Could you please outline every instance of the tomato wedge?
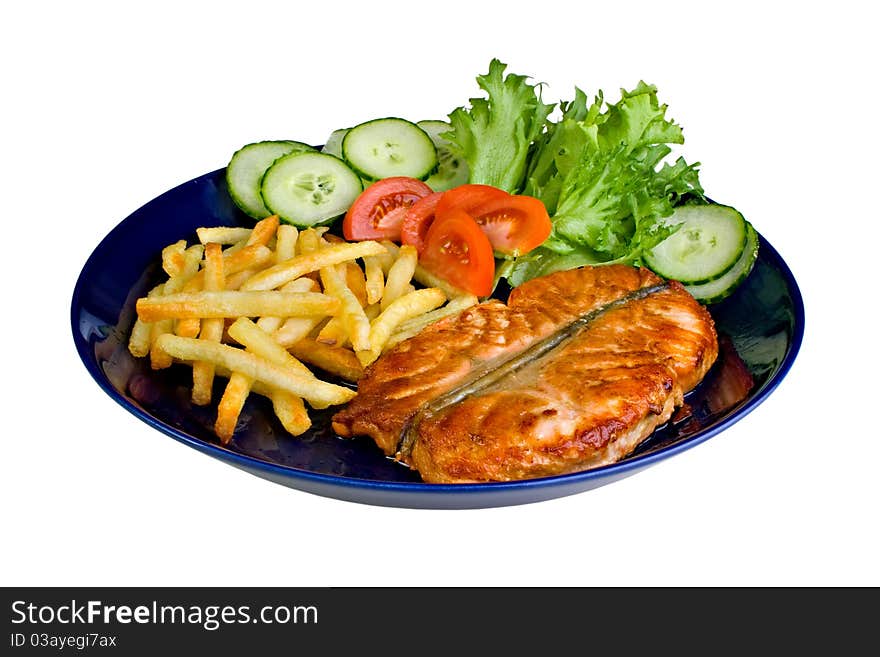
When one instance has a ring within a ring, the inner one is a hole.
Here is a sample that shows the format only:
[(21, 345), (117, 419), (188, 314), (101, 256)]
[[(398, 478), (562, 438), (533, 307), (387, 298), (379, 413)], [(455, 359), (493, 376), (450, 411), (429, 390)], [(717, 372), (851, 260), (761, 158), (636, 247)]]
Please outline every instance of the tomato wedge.
[(435, 220), (427, 232), (424, 249), (419, 258), (420, 264), (430, 272), (446, 280), (457, 288), (479, 296), (486, 296), (491, 293), (495, 271), (495, 262), (492, 247), (486, 235), (469, 215), (460, 209), (453, 209)]
[(343, 221), (343, 234), (347, 240), (387, 239), (396, 241), (400, 239), (401, 224), (409, 208), (418, 200), (434, 192), (430, 187), (418, 179), (406, 177), (390, 177), (375, 182), (360, 194), (347, 212)]
[(489, 199), (471, 208), (470, 213), (480, 227), (486, 234), (495, 250), (508, 255), (521, 255), (529, 252), (544, 242), (550, 234), (552, 226), (546, 207), (538, 198), (522, 195), (507, 195), (506, 198)]
[(454, 209), (463, 210), (473, 217), (487, 235), (495, 251), (509, 255), (521, 255), (527, 253), (545, 241), (551, 230), (550, 218), (542, 202), (533, 197), (518, 195), (511, 195), (501, 189), (486, 185), (474, 184), (466, 184), (447, 191), (436, 205), (435, 216), (439, 218)]
[(401, 227), (401, 243), (415, 246), (419, 254), (424, 249), (425, 239), (428, 231), (435, 218), (435, 210), (438, 203), (443, 194), (442, 192), (436, 192), (420, 199), (409, 208), (403, 220)]
[(436, 215), (441, 215), (453, 209), (460, 209), (470, 214), (472, 209), (490, 201), (508, 198), (509, 194), (503, 190), (489, 185), (477, 184), (466, 184), (446, 191), (436, 209)]

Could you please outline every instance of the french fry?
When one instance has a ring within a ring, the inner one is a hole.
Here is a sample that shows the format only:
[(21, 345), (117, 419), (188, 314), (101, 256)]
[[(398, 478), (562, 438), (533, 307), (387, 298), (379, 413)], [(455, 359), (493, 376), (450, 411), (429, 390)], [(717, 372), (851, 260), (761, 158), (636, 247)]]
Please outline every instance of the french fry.
[[(204, 245), (194, 245), (185, 252), (185, 264), (179, 276), (171, 278), (165, 287), (165, 294), (171, 294), (176, 293), (190, 285), (191, 281), (198, 276), (204, 281), (205, 271), (198, 271), (198, 266), (204, 251)], [(175, 321), (173, 328), (174, 334), (186, 337), (196, 337), (199, 333), (202, 323), (197, 319)]]
[[(205, 291), (222, 291), (225, 285), (222, 250), (219, 244), (211, 242), (205, 245)], [(215, 370), (213, 363), (205, 361), (198, 361), (193, 363), (193, 379), (192, 402), (197, 405), (205, 405), (210, 404)], [(219, 342), (223, 336), (224, 328), (224, 320), (220, 318), (201, 319), (200, 339)]]
[(475, 295), (464, 295), (451, 299), (446, 305), (401, 323), (388, 339), (383, 349), (383, 353), (399, 343), (415, 335), (434, 323), (450, 316), (455, 315), (476, 304), (478, 300)]
[(232, 438), (242, 409), (254, 382), (253, 378), (237, 372), (232, 372), (218, 406), (218, 411), (215, 423), (215, 433), (220, 439), (223, 444), (228, 444)]
[(285, 284), (280, 290), (283, 292), (317, 292), (321, 290), (317, 282), (308, 278), (300, 278)]
[[(314, 339), (322, 344), (340, 347), (346, 346), (350, 344), (348, 336), (340, 314), (329, 318), (318, 327), (314, 334)], [(330, 293), (327, 289), (326, 284), (322, 278), (321, 272), (325, 272), (325, 278), (328, 274), (327, 269), (335, 269), (340, 272), (345, 263), (329, 268), (324, 268), (317, 273), (316, 281), (323, 289), (325, 293)], [(322, 236), (319, 235), (313, 246), (310, 245), (311, 252), (321, 248), (325, 247), (330, 243)]]
[(271, 249), (263, 245), (257, 244), (243, 246), (238, 250), (229, 253), (233, 247), (224, 251), (224, 270), (227, 275), (233, 274), (248, 269), (259, 269), (269, 265), (273, 262), (274, 255)]
[(296, 245), (298, 238), (298, 230), (293, 226), (288, 224), (278, 225), (276, 234), (277, 240), (275, 251), (276, 263), (281, 263), (294, 257), (296, 253)]
[(202, 292), (172, 294), (157, 298), (142, 298), (137, 301), (136, 307), (138, 315), (143, 321), (151, 322), (164, 319), (211, 318), (268, 316), (287, 317), (317, 315), (337, 315), (341, 306), (339, 300), (326, 294), (307, 292), (253, 291), (222, 291), (216, 292), (204, 291)]
[(201, 227), (196, 229), (197, 236), (201, 244), (214, 243), (225, 245), (233, 245), (242, 242), (247, 242), (253, 229), (241, 227), (224, 227)]
[(198, 244), (187, 248), (184, 253), (184, 262), (183, 266), (178, 274), (170, 277), (164, 287), (164, 294), (171, 294), (179, 292), (187, 286), (195, 278), (201, 274), (203, 279), (203, 272), (199, 272), (199, 265), (202, 259), (204, 251), (203, 245)]
[(300, 361), (311, 364), (329, 373), (348, 381), (357, 381), (363, 374), (363, 368), (354, 353), (349, 349), (325, 345), (306, 337), (289, 347), (288, 351)]
[(364, 263), (365, 281), (366, 305), (370, 305), (378, 303), (381, 299), (385, 287), (384, 278), (384, 273), (380, 256), (368, 256), (363, 258)]
[[(244, 318), (240, 318), (229, 327), (229, 334), (250, 351), (280, 366), (287, 367), (306, 376), (314, 378), (310, 370), (274, 341), (268, 332), (277, 328), (275, 318), (262, 318), (255, 324)], [(299, 435), (309, 428), (311, 423), (301, 398), (286, 391), (272, 390), (270, 396), (275, 412), (285, 429), (293, 435)]]
[(398, 256), (400, 247), (396, 244), (388, 240), (382, 240), (381, 244), (386, 250), (382, 253), (378, 254), (378, 258), (382, 267), (384, 273), (386, 276), (388, 272)]
[(269, 243), (270, 239), (274, 237), (279, 226), (279, 219), (277, 215), (272, 215), (257, 222), (251, 232), (246, 242), (246, 246), (261, 245), (265, 246)]
[(357, 357), (363, 366), (370, 364), (381, 354), (383, 347), (397, 326), (404, 321), (437, 308), (446, 301), (446, 297), (442, 290), (435, 288), (428, 288), (415, 291), (398, 298), (387, 307), (376, 319), (371, 322), (370, 337), (370, 349), (357, 351)]
[(184, 255), (186, 248), (186, 240), (180, 240), (165, 247), (162, 251), (162, 265), (163, 269), (168, 276), (172, 277), (180, 274), (184, 266)]
[[(286, 348), (310, 334), (313, 329), (325, 319), (326, 315), (314, 315), (305, 317), (292, 317), (285, 319), (273, 334), (274, 340)], [(285, 285), (282, 289), (283, 291), (310, 292), (318, 290), (318, 283), (308, 278), (300, 278)]]
[(326, 227), (320, 227), (316, 228), (311, 228), (306, 230), (301, 233), (300, 238), (297, 245), (298, 255), (302, 255), (312, 253), (317, 250), (320, 246), (322, 234), (327, 231)]
[[(193, 245), (185, 250), (183, 266), (178, 274), (169, 278), (162, 288), (163, 294), (175, 293), (184, 287), (197, 273), (204, 249), (203, 245)], [(175, 329), (175, 325), (170, 317), (153, 323), (150, 334), (150, 350), (151, 368), (156, 369), (163, 369), (171, 366), (173, 359), (168, 355), (163, 353), (156, 343), (156, 338), (165, 333), (172, 333)], [(159, 295), (147, 299), (159, 300)]]
[(247, 242), (249, 238), (250, 231), (247, 238), (230, 245), (224, 251), (224, 257), (231, 257), (235, 253), (242, 250), (247, 246)]
[[(228, 278), (227, 279), (226, 290), (239, 290), (244, 283), (260, 269), (258, 267), (253, 269), (247, 269), (237, 272)], [(294, 226), (280, 226), (279, 229), (287, 227), (296, 230)], [(276, 248), (276, 257), (277, 259), (278, 252)], [(292, 238), (295, 243), (297, 238)], [(282, 245), (282, 249), (288, 248)], [(291, 239), (289, 236), (285, 239)], [(301, 290), (305, 292), (309, 290)]]
[[(310, 279), (303, 278), (291, 282), (282, 287), (280, 291), (286, 293), (311, 293), (318, 292), (320, 288), (315, 282)], [(273, 333), (279, 329), (284, 321), (284, 317), (274, 316), (263, 316), (256, 322), (262, 329), (269, 333)]]
[(377, 303), (372, 305), (368, 306), (364, 309), (364, 313), (371, 322), (381, 313), (381, 303)]
[(365, 275), (364, 272), (356, 262), (352, 261), (338, 267), (344, 267), (344, 275), (345, 283), (355, 296), (362, 307), (370, 305), (367, 299)]
[(343, 347), (350, 344), (350, 340), (340, 315), (331, 318), (321, 329), (315, 338), (317, 342), (331, 346), (336, 346)]
[(219, 366), (217, 370), (219, 375), (227, 375), (229, 380), (218, 407), (218, 413), (215, 425), (215, 432), (223, 444), (227, 444), (232, 440), (239, 416), (246, 400), (251, 392), (257, 393), (270, 399), (275, 413), (285, 430), (294, 436), (303, 434), (312, 424), (301, 398), (276, 389), (237, 373), (232, 373)]
[(247, 280), (257, 272), (253, 269), (247, 269), (235, 273), (229, 276), (226, 280), (226, 290), (231, 291), (237, 291), (244, 283)]
[[(173, 361), (171, 356), (161, 351), (156, 345), (156, 339), (162, 334), (171, 332), (173, 328), (173, 320), (165, 320), (158, 322), (140, 322), (143, 326), (148, 327), (149, 331), (146, 341), (152, 369), (156, 370), (170, 367)], [(164, 284), (154, 287), (148, 295), (148, 298), (157, 298), (161, 296), (170, 283), (170, 280)], [(138, 349), (142, 348), (144, 341), (142, 332), (148, 329), (141, 328), (137, 330), (139, 334), (138, 343), (134, 346)], [(137, 329), (137, 321), (135, 326)]]
[(451, 298), (448, 303), (432, 311), (405, 321), (399, 325), (397, 330), (404, 331), (412, 328), (416, 328), (420, 329), (439, 320), (462, 311), (478, 303), (478, 298), (474, 295), (470, 294), (466, 294)]
[[(311, 425), (306, 412), (305, 416), (308, 423), (302, 430), (303, 421), (301, 415), (295, 412), (297, 399), (302, 408), (302, 400), (295, 396), (261, 384), (253, 379), (239, 372), (228, 372), (229, 379), (218, 406), (218, 414), (215, 423), (215, 433), (225, 445), (231, 441), (242, 409), (251, 390), (261, 392), (273, 401), (273, 408), (281, 409), (286, 415), (281, 419), (283, 426), (294, 435), (299, 435)], [(274, 330), (280, 320), (276, 318), (263, 317), (257, 322), (266, 330)], [(276, 405), (276, 395), (279, 401)]]
[(215, 243), (209, 243), (205, 248), (204, 287), (205, 291), (212, 292), (216, 292), (224, 290), (225, 286), (225, 279), (224, 260), (220, 245)]
[(382, 352), (383, 354), (390, 350), (398, 344), (416, 335), (429, 326), (427, 325), (423, 326), (419, 326), (408, 329), (399, 329), (394, 331), (382, 347)]
[(275, 414), (287, 432), (295, 436), (300, 435), (309, 429), (311, 425), (311, 420), (301, 398), (286, 392), (278, 390), (271, 390), (270, 396)]
[[(257, 380), (252, 380), (248, 394), (253, 393), (262, 396), (272, 401), (274, 396), (281, 394), (282, 395), (288, 394), (281, 391)], [(219, 365), (216, 368), (216, 375), (223, 378), (230, 379), (235, 373)], [(298, 399), (302, 402), (301, 398), (292, 395), (293, 399)], [(284, 419), (281, 423), (285, 424)], [(305, 412), (305, 407), (302, 408)]]
[(173, 325), (173, 333), (182, 337), (197, 337), (201, 329), (201, 321), (197, 318), (187, 318), (176, 320)]
[[(364, 371), (353, 349), (338, 346), (354, 342), (363, 351), (370, 348), (371, 323), (381, 315), (386, 282), (385, 273), (398, 256), (376, 242), (347, 243), (321, 227), (299, 231), (291, 225), (280, 225), (277, 217), (267, 217), (252, 229), (233, 227), (198, 228), (199, 243), (187, 248), (183, 239), (164, 248), (162, 263), (170, 278), (137, 302), (138, 315), (128, 345), (133, 355), (150, 355), (152, 367), (169, 367), (175, 359), (193, 364), (193, 403), (209, 404), (214, 376), (229, 377), (219, 405), (214, 431), (225, 445), (232, 439), (242, 410), (251, 391), (269, 398), (282, 427), (295, 436), (312, 426), (305, 403), (318, 409), (350, 400), (355, 391), (320, 380), (297, 358), (350, 381), (356, 381)], [(321, 344), (311, 338), (323, 329), (324, 337), (336, 327), (342, 329), (333, 346)], [(393, 290), (404, 291), (412, 286), (398, 274), (391, 279)], [(364, 258), (364, 270), (355, 260)], [(198, 270), (204, 254), (204, 267)], [(397, 270), (407, 271), (401, 263)]]
[[(227, 279), (225, 289), (231, 291), (238, 290), (244, 283), (248, 279), (255, 274), (257, 270), (253, 269), (245, 269), (235, 273)], [(184, 333), (179, 330), (175, 334), (192, 338), (197, 335), (193, 333)], [(178, 320), (178, 326), (196, 321), (191, 319)], [(253, 253), (258, 253), (258, 251), (253, 251)]]
[(256, 274), (243, 284), (242, 289), (247, 291), (270, 290), (276, 288), (305, 274), (361, 257), (371, 255), (375, 255), (384, 250), (379, 243), (372, 241), (365, 241), (353, 243), (333, 244), (320, 249), (314, 252), (301, 254), (285, 262), (274, 265)]
[(169, 368), (173, 363), (173, 359), (171, 355), (163, 351), (158, 343), (159, 336), (172, 333), (173, 329), (173, 321), (169, 319), (156, 321), (151, 323), (150, 345), (150, 354), (151, 368), (155, 370)]
[(286, 350), (273, 340), (272, 336), (263, 328), (244, 317), (239, 317), (229, 328), (229, 334), (241, 344), (245, 346), (249, 351), (278, 365), (290, 368), (294, 371), (304, 376), (314, 378), (310, 370)]
[[(346, 329), (341, 315), (337, 315), (329, 319), (314, 336), (315, 341), (328, 346), (345, 347), (351, 347), (351, 342), (349, 333)], [(363, 310), (368, 323), (380, 314), (381, 310), (378, 303), (368, 307)], [(283, 345), (288, 346), (294, 344), (298, 340), (292, 339), (285, 339)], [(309, 332), (299, 336), (299, 340), (309, 335)], [(301, 318), (293, 318), (289, 321), (295, 320)]]
[(414, 245), (402, 245), (399, 250), (397, 258), (389, 269), (381, 301), (381, 307), (384, 311), (392, 302), (403, 295), (412, 278), (416, 268), (418, 255)]
[[(329, 266), (319, 270), (325, 293), (339, 299), (341, 306), (339, 318), (344, 330), (355, 350), (368, 349), (370, 344), (370, 323), (365, 314), (362, 306), (343, 278), (335, 267)], [(341, 346), (343, 342), (337, 338), (335, 342)]]
[[(247, 397), (253, 392), (268, 397), (282, 426), (293, 435), (300, 435), (312, 425), (305, 403), (317, 409), (347, 402), (356, 394), (353, 390), (318, 379), (303, 362), (348, 381), (357, 381), (380, 353), (431, 324), (477, 302), (473, 295), (465, 296), (449, 284), (420, 269), (414, 247), (371, 241), (349, 243), (319, 227), (300, 231), (273, 216), (259, 221), (253, 229), (233, 227), (198, 228), (199, 243), (188, 248), (183, 240), (164, 248), (162, 263), (170, 279), (136, 302), (137, 317), (128, 346), (133, 355), (150, 355), (152, 367), (168, 367), (175, 359), (193, 364), (193, 403), (209, 404), (214, 376), (229, 377), (218, 407), (215, 432), (224, 444), (232, 439)], [(427, 282), (430, 288), (415, 291), (412, 281)], [(204, 252), (204, 268), (198, 270)], [(448, 295), (452, 300), (440, 309)]]
[[(245, 247), (230, 253), (233, 246), (223, 252), (224, 262), (224, 272), (227, 277), (247, 269), (260, 269), (272, 263), (275, 254), (268, 247), (258, 244)], [(202, 270), (193, 276), (186, 284), (182, 291), (187, 292), (198, 292), (204, 288), (204, 271)]]
[(304, 398), (313, 408), (320, 409), (333, 405), (345, 403), (355, 396), (355, 392), (349, 389), (322, 381), (312, 376), (307, 376), (278, 365), (247, 351), (223, 344), (165, 334), (159, 337), (158, 341), (161, 349), (175, 358), (186, 361), (208, 360), (227, 369)]
[[(301, 238), (298, 243), (298, 255), (313, 253), (319, 249), (323, 243), (322, 236), (327, 227), (309, 228), (301, 234)], [(318, 271), (306, 273), (303, 277), (313, 279), (317, 284), (320, 280)]]
[(149, 354), (151, 337), (151, 323), (142, 322), (138, 317), (133, 325), (129, 340), (128, 347), (130, 354), (135, 357), (143, 357)]
[[(300, 398), (285, 392), (274, 389), (240, 373), (230, 372), (228, 382), (218, 410), (218, 416), (215, 425), (215, 433), (225, 442), (229, 442), (232, 438), (241, 411), (248, 395), (253, 390), (270, 398), (277, 415), (287, 431), (294, 435), (299, 435), (311, 426), (311, 422)], [(261, 317), (256, 324), (263, 332), (272, 333), (280, 327), (282, 319), (278, 317)], [(297, 280), (285, 287), (285, 291), (299, 292), (317, 289), (316, 284), (304, 285)]]
[[(128, 347), (130, 353), (136, 357), (145, 357), (150, 351), (152, 327), (151, 323), (144, 322), (137, 317), (130, 335)], [(154, 287), (148, 292), (148, 296), (155, 298), (163, 293), (165, 284), (163, 283)]]
[[(249, 392), (271, 399), (271, 396), (276, 389), (266, 384), (253, 379)], [(230, 379), (235, 373), (221, 365), (215, 365), (215, 372), (216, 376), (227, 379)]]
[(271, 335), (279, 328), (283, 320), (281, 317), (266, 317), (262, 317), (257, 320), (257, 325), (267, 333)]
[(311, 334), (312, 332), (325, 318), (320, 316), (311, 316), (309, 317), (298, 317), (286, 319), (280, 328), (273, 334), (273, 338), (280, 344), (286, 348), (290, 347)]

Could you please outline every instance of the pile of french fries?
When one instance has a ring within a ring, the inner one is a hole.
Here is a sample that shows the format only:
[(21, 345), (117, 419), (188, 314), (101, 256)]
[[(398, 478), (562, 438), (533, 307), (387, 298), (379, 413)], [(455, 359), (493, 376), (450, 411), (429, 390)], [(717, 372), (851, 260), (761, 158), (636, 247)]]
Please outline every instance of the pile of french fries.
[(317, 378), (314, 369), (354, 382), (386, 350), (421, 331), (430, 324), (475, 304), (478, 298), (459, 291), (419, 267), (415, 248), (376, 241), (348, 242), (327, 233), (325, 228), (312, 228), (301, 231), (271, 215), (251, 228), (215, 227), (197, 229), (199, 243), (189, 246), (183, 239), (162, 250), (162, 267), (169, 278), (136, 302), (137, 316), (129, 341), (129, 351), (136, 357), (149, 357), (153, 369), (167, 368), (177, 361), (193, 366), (192, 402), (198, 405), (210, 405), (215, 376), (228, 378), (219, 406), (214, 431), (223, 444), (232, 440), (242, 407), (251, 392), (268, 397), (282, 426), (292, 435), (302, 435), (312, 424), (305, 403), (316, 410), (348, 402), (356, 391)]

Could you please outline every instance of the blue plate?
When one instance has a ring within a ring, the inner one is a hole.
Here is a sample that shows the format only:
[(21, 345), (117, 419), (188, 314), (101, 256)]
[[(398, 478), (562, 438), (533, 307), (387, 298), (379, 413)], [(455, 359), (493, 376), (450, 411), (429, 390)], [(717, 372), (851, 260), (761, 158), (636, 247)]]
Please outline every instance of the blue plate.
[[(143, 206), (115, 227), (94, 250), (83, 268), (73, 292), (71, 316), (74, 341), (82, 361), (99, 386), (129, 412), (160, 431), (204, 453), (266, 479), (315, 494), (368, 504), (424, 508), (471, 508), (524, 504), (577, 493), (626, 477), (712, 437), (750, 412), (774, 390), (791, 366), (801, 344), (804, 324), (803, 301), (791, 271), (770, 244), (762, 239), (759, 259), (749, 279), (726, 301), (710, 308), (722, 339), (722, 357), (701, 385), (686, 398), (686, 407), (627, 458), (615, 464), (575, 474), (506, 483), (443, 485), (422, 483), (417, 474), (387, 458), (367, 439), (348, 440), (337, 437), (330, 428), (331, 411), (312, 412), (313, 430), (296, 439), (283, 432), (266, 400), (253, 394), (247, 401), (233, 442), (225, 447), (218, 444), (213, 434), (216, 404), (202, 408), (190, 404), (191, 369), (177, 366), (154, 373), (146, 359), (133, 359), (127, 349), (127, 336), (134, 319), (134, 303), (161, 277), (159, 254), (163, 247), (184, 237), (192, 244), (197, 226), (253, 225), (230, 201), (222, 169), (184, 183)], [(214, 399), (219, 399), (224, 381), (218, 381)]]

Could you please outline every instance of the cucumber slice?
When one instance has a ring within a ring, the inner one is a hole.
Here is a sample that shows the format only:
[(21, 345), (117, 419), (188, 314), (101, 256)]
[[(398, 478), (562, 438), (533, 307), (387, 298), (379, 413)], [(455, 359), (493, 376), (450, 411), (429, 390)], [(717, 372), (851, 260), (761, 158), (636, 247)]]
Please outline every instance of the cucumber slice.
[(321, 150), (321, 152), (329, 154), (342, 159), (342, 141), (350, 129), (346, 128), (347, 129), (339, 129), (335, 130), (330, 134)]
[(424, 120), (417, 123), (431, 138), (437, 151), (438, 163), (437, 171), (425, 180), (426, 184), (436, 192), (442, 192), (467, 183), (469, 179), (469, 169), (465, 160), (453, 152), (449, 141), (440, 136), (451, 129), (450, 123), (437, 120)]
[(262, 219), (272, 214), (264, 204), (260, 195), (260, 181), (265, 172), (276, 159), (293, 152), (315, 151), (313, 147), (300, 142), (285, 140), (278, 141), (265, 141), (248, 144), (234, 153), (227, 167), (226, 174), (227, 187), (233, 200), (240, 209), (255, 219)]
[(645, 261), (649, 268), (665, 278), (679, 281), (685, 284), (702, 284), (720, 277), (733, 267), (742, 254), (746, 243), (746, 221), (738, 211), (731, 207), (719, 205), (695, 205), (678, 207), (669, 219), (670, 225), (679, 225), (678, 230), (645, 255)]
[(345, 213), (362, 190), (361, 179), (341, 160), (331, 155), (316, 152), (290, 153), (278, 159), (268, 169), (262, 179), (261, 193), (264, 204), (282, 220), (300, 227), (308, 227), (326, 223)]
[(383, 118), (360, 124), (350, 129), (343, 139), (342, 146), (343, 158), (363, 178), (374, 180), (397, 176), (406, 176), (421, 179), (425, 179), (434, 172), (438, 164), (436, 149), (431, 139), (425, 131), (413, 123), (399, 118)]
[(746, 226), (746, 245), (739, 259), (730, 270), (720, 277), (710, 282), (699, 285), (685, 285), (686, 289), (699, 301), (707, 304), (716, 303), (728, 297), (749, 275), (757, 259), (759, 248), (759, 240), (758, 235), (754, 228), (747, 221)]

